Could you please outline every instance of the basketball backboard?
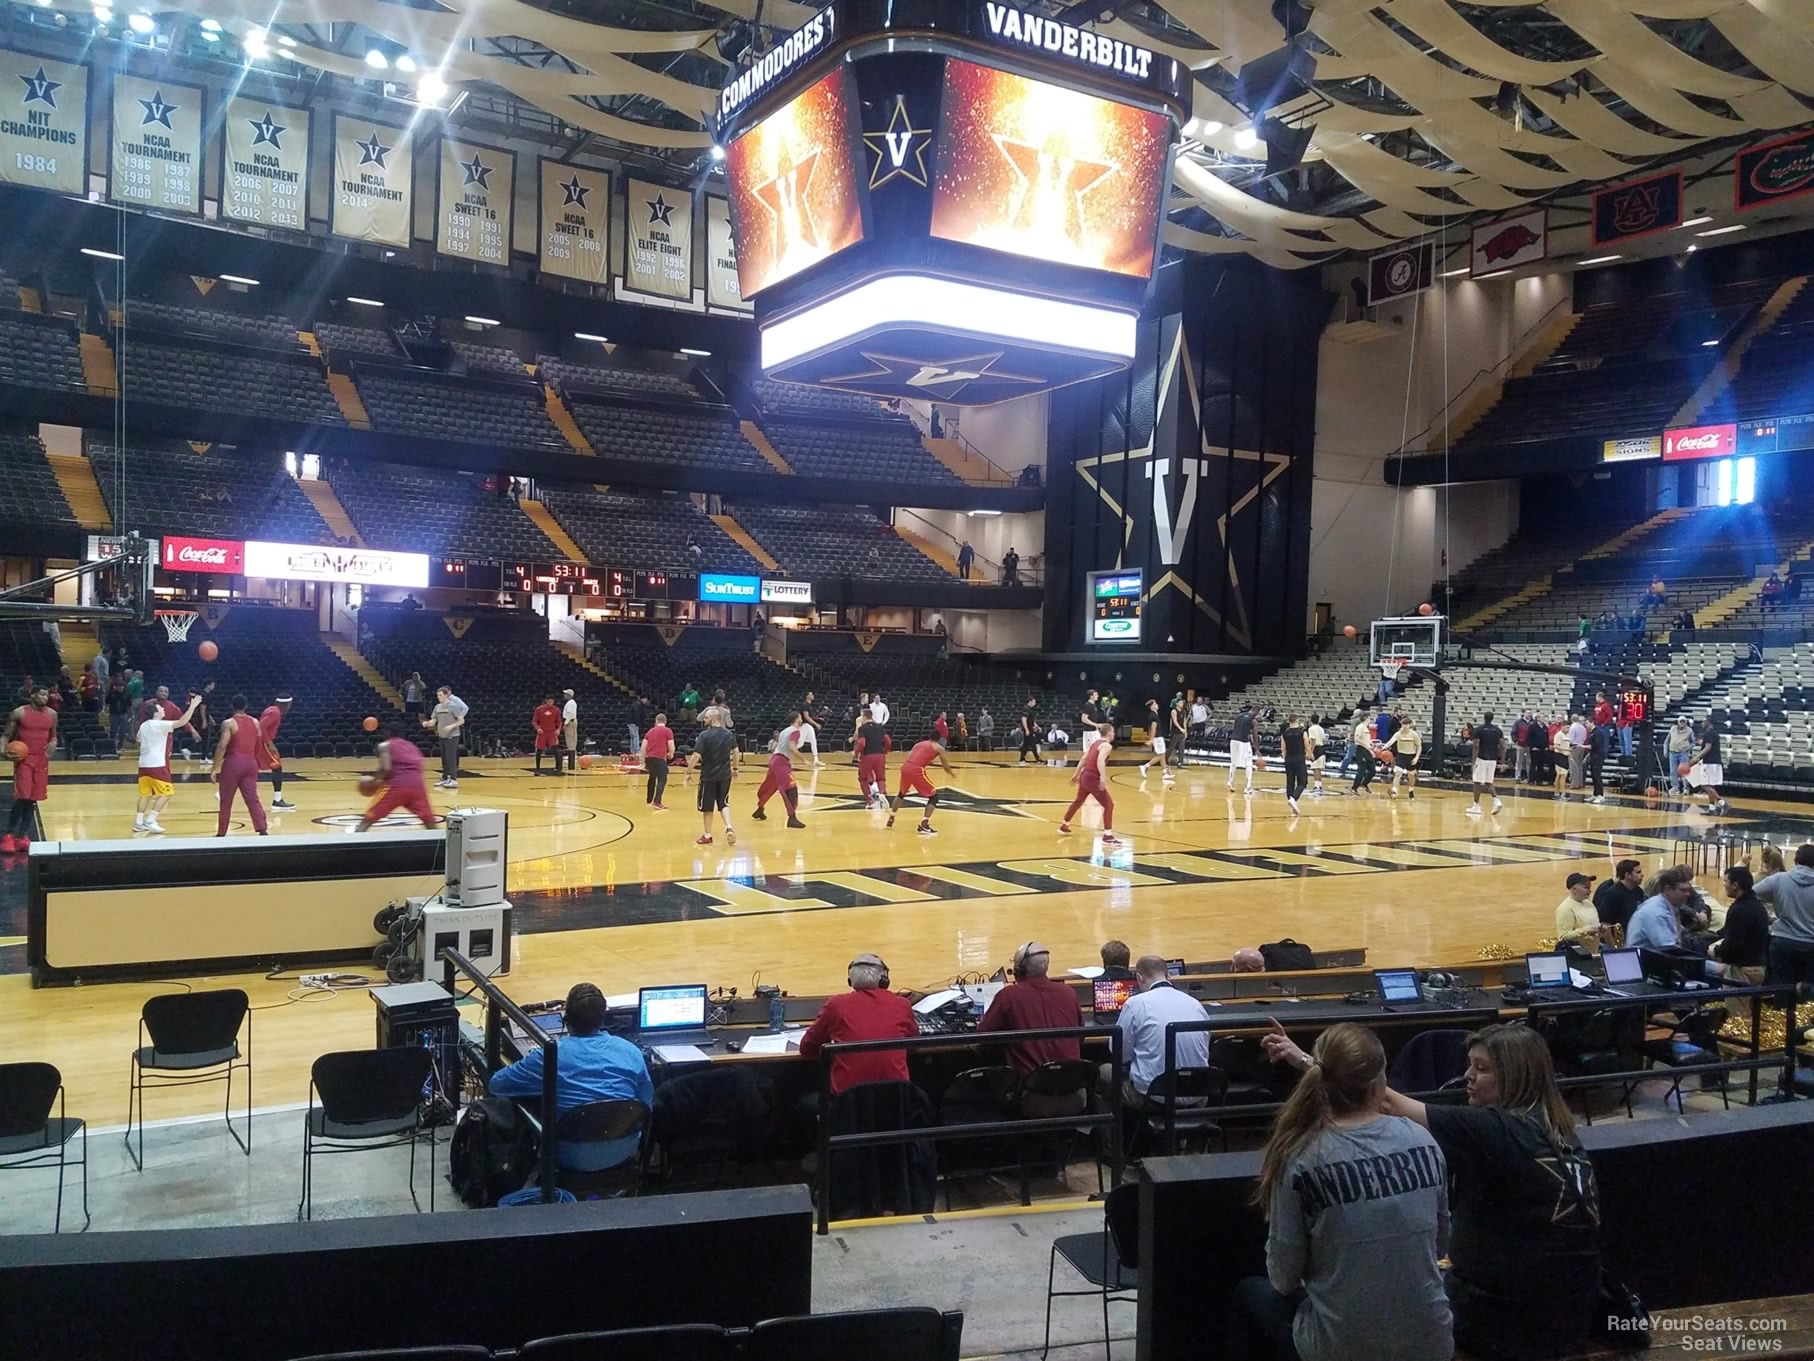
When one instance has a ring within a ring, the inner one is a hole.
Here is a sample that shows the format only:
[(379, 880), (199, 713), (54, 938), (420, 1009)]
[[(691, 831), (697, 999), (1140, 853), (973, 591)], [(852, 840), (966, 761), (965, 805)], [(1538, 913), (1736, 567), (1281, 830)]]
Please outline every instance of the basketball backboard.
[(1370, 630), (1370, 660), (1376, 664), (1401, 658), (1416, 666), (1435, 666), (1441, 655), (1441, 617), (1414, 615), (1373, 620)]

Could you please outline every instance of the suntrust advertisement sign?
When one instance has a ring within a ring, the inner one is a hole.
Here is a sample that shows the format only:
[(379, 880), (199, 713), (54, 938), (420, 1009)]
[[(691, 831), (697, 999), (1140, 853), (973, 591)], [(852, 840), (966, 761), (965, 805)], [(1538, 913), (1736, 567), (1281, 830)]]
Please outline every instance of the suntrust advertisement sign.
[(166, 570), (244, 575), (244, 542), (167, 535), (162, 541), (161, 564)]
[(1734, 456), (1737, 451), (1737, 424), (1724, 424), (1673, 429), (1664, 433), (1663, 456), (1665, 462)]
[(699, 598), (700, 602), (731, 603), (753, 603), (759, 599), (760, 581), (756, 576), (705, 573), (700, 576)]

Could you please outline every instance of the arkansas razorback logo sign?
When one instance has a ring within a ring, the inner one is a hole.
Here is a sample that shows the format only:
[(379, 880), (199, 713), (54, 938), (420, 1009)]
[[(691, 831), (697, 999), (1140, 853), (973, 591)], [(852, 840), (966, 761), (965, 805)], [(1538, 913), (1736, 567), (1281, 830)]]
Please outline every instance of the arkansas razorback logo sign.
[(1547, 208), (1540, 207), (1474, 227), (1471, 238), (1470, 273), (1474, 278), (1545, 259), (1548, 253), (1547, 228)]

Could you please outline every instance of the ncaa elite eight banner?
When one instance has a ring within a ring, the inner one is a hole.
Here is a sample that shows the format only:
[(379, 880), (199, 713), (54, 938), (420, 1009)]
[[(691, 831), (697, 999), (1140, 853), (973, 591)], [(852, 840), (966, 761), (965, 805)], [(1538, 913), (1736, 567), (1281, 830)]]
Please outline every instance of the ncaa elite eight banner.
[(413, 143), (408, 131), (360, 117), (335, 115), (333, 122), (333, 192), (329, 229), (338, 236), (407, 248), (410, 244), (413, 219)]
[(223, 126), (223, 167), (221, 211), (223, 218), (299, 231), (307, 229), (308, 173), (311, 121), (310, 112), (237, 95), (229, 100)]
[(201, 161), (204, 90), (172, 81), (115, 74), (113, 84), (108, 196), (115, 202), (140, 205), (162, 211), (198, 215), (201, 211)]
[(597, 285), (607, 284), (609, 276), (608, 221), (610, 206), (610, 175), (604, 170), (565, 164), (543, 157), (539, 162), (538, 260), (542, 274), (574, 279)]
[(86, 154), (89, 68), (18, 52), (0, 51), (0, 183), (17, 184), (67, 193), (81, 193), (86, 189)]
[(692, 299), (692, 196), (690, 191), (630, 178), (627, 183), (626, 228), (626, 257), (622, 283), (628, 290), (683, 301)]

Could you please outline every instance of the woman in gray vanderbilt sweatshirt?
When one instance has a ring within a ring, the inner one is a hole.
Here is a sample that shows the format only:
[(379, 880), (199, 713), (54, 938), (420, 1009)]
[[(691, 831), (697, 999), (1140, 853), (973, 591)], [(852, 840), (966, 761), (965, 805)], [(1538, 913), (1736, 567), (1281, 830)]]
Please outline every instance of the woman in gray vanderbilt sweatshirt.
[(1309, 1065), (1274, 1124), (1254, 1200), (1268, 1213), (1267, 1277), (1242, 1280), (1234, 1295), (1227, 1357), (1235, 1361), (1448, 1361), (1454, 1354), (1450, 1310), (1438, 1264), (1448, 1237), (1447, 1170), (1442, 1153), (1428, 1131), (1408, 1120), (1381, 1113), (1386, 1091), (1384, 1054), (1377, 1036), (1362, 1026), (1341, 1022), (1319, 1035)]

